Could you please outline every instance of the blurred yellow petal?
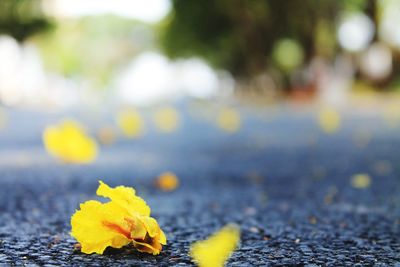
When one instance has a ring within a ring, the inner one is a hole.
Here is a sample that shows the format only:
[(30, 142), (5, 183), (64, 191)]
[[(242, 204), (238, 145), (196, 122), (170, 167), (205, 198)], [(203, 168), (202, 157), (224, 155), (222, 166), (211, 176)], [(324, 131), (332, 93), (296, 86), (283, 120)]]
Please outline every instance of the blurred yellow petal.
[(359, 189), (363, 189), (369, 187), (371, 183), (371, 179), (369, 175), (367, 174), (356, 174), (351, 177), (351, 185), (355, 188)]
[(120, 205), (120, 207), (124, 209), (129, 213), (133, 212), (145, 216), (149, 216), (151, 211), (150, 212), (150, 208), (143, 199), (135, 195), (135, 191), (132, 187), (118, 186), (114, 188), (111, 188), (106, 184), (101, 181), (100, 180), (100, 184), (97, 190), (97, 195), (109, 198), (116, 204)]
[(385, 120), (389, 127), (395, 128), (396, 127), (400, 125), (400, 105), (397, 103), (392, 103), (385, 106), (383, 114)]
[(53, 156), (63, 161), (71, 163), (80, 163), (84, 164), (93, 162), (97, 156), (98, 150), (96, 142), (91, 137), (87, 135), (83, 129), (78, 123), (71, 120), (66, 120), (59, 124), (47, 127), (44, 131), (43, 136), (43, 140), (46, 150)]
[(167, 107), (159, 110), (154, 114), (154, 122), (156, 126), (161, 132), (168, 133), (174, 132), (178, 128), (180, 121), (180, 117), (178, 112), (175, 108), (171, 107)]
[(122, 186), (111, 188), (100, 180), (100, 184), (96, 194), (112, 199), (110, 202), (104, 203), (92, 200), (86, 202), (80, 205), (80, 210), (77, 210), (71, 218), (71, 235), (77, 239), (81, 246), (82, 253), (97, 253), (102, 254), (108, 246), (116, 248), (120, 248), (131, 243), (140, 251), (153, 254), (159, 254), (162, 249), (162, 245), (166, 245), (166, 239), (165, 235), (154, 218), (150, 217), (150, 209), (143, 199), (135, 195), (135, 189)]
[(118, 126), (121, 130), (124, 135), (129, 138), (135, 138), (139, 137), (143, 135), (145, 130), (144, 122), (140, 114), (136, 110), (132, 109), (128, 109), (118, 113), (116, 120)]
[(320, 128), (327, 134), (331, 134), (335, 132), (339, 129), (341, 121), (340, 115), (335, 109), (331, 108), (324, 108), (319, 114), (318, 120)]
[(179, 184), (179, 180), (177, 176), (174, 174), (170, 172), (166, 172), (164, 173), (163, 173), (157, 178), (156, 183), (157, 187), (164, 191), (172, 191), (176, 189)]
[(240, 129), (241, 125), (241, 120), (240, 115), (235, 109), (229, 108), (224, 108), (224, 109), (220, 111), (217, 117), (217, 123), (218, 127), (227, 132), (232, 133), (236, 132)]
[(222, 267), (235, 249), (236, 249), (239, 243), (240, 239), (240, 229), (235, 225), (230, 224), (224, 227), (220, 230), (207, 239), (203, 241), (199, 241), (192, 244), (190, 250), (190, 254), (193, 259), (198, 265), (200, 267)]

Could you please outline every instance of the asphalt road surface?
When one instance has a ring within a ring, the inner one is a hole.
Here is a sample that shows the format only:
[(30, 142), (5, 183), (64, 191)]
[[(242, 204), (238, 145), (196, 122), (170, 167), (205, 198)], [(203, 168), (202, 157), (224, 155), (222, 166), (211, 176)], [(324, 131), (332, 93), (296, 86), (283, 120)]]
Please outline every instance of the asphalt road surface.
[[(138, 140), (119, 138), (115, 144), (102, 147), (97, 163), (81, 166), (61, 164), (46, 154), (41, 141), (41, 133), (44, 126), (63, 118), (62, 114), (47, 115), (36, 112), (9, 110), (7, 126), (0, 131), (0, 265), (55, 266), (193, 266), (188, 251), (191, 243), (205, 238), (227, 223), (237, 223), (241, 229), (241, 243), (228, 262), (228, 266), (400, 266), (400, 128), (389, 128), (378, 114), (361, 115), (354, 112), (344, 115), (340, 129), (332, 135), (324, 134), (315, 123), (315, 114), (286, 108), (279, 111), (246, 109), (242, 108), (242, 128), (236, 133), (228, 134), (215, 127), (212, 122), (212, 114), (200, 115), (193, 111), (182, 112), (183, 123), (175, 133), (163, 134), (150, 127), (145, 136)], [(96, 198), (95, 193), (99, 178), (112, 186), (122, 185), (135, 187), (138, 194), (146, 200), (152, 209), (152, 216), (156, 218), (168, 237), (168, 243), (158, 257), (140, 253), (129, 247), (121, 250), (108, 249), (104, 255), (85, 255), (74, 249), (75, 240), (70, 236), (70, 217), (81, 202)], [(172, 171), (180, 178), (180, 186), (176, 191), (166, 193), (154, 187), (154, 177), (165, 171)], [(356, 189), (351, 183), (351, 176), (362, 173), (371, 176), (371, 185)], [(98, 118), (88, 126), (93, 131), (103, 122)], [(90, 115), (81, 115), (81, 121), (89, 121)]]

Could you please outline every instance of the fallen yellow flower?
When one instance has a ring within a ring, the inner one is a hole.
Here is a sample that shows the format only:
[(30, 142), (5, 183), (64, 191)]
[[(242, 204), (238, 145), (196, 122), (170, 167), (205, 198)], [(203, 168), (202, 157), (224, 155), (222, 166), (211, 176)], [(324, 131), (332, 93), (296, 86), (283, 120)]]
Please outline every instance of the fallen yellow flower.
[(335, 132), (339, 129), (341, 122), (340, 114), (334, 109), (332, 108), (324, 108), (319, 114), (318, 120), (320, 128), (327, 134), (331, 134)]
[(218, 114), (217, 119), (217, 125), (223, 130), (227, 132), (232, 133), (236, 132), (240, 129), (241, 125), (241, 120), (240, 115), (235, 109), (229, 108), (225, 108)]
[(154, 122), (156, 126), (161, 132), (168, 133), (174, 132), (178, 127), (180, 122), (180, 119), (178, 111), (175, 108), (171, 107), (166, 107), (157, 111), (154, 115)]
[(93, 138), (87, 135), (81, 126), (77, 122), (70, 120), (66, 120), (59, 124), (47, 127), (44, 131), (43, 136), (43, 140), (46, 150), (55, 157), (63, 161), (71, 163), (90, 163), (96, 159), (98, 151), (97, 145)]
[(166, 191), (171, 191), (175, 190), (179, 183), (178, 177), (174, 174), (170, 172), (164, 172), (166, 173), (162, 173), (158, 178), (157, 177), (156, 184), (161, 190)]
[(400, 123), (400, 107), (397, 102), (391, 104), (385, 105), (384, 110), (383, 116), (389, 127), (393, 128), (397, 127)]
[(124, 135), (129, 138), (136, 138), (142, 136), (144, 133), (145, 125), (144, 127), (144, 122), (141, 116), (136, 110), (132, 109), (128, 109), (120, 112), (117, 115), (116, 121), (118, 126), (121, 130)]
[(371, 183), (371, 179), (369, 175), (367, 174), (356, 174), (351, 177), (351, 185), (355, 188), (360, 189), (364, 189), (369, 187)]
[(205, 240), (196, 242), (191, 245), (190, 251), (190, 255), (198, 265), (200, 267), (222, 267), (235, 249), (236, 249), (240, 240), (240, 230), (237, 225), (229, 224), (221, 229), (221, 230), (213, 234), (212, 236)]
[(80, 210), (77, 210), (71, 218), (71, 234), (80, 243), (82, 252), (87, 254), (94, 253), (102, 254), (108, 246), (116, 248), (120, 248), (131, 243), (137, 250), (155, 255), (159, 254), (162, 249), (162, 245), (166, 245), (166, 237), (164, 233), (160, 228), (156, 220), (150, 216), (150, 208), (143, 199), (135, 195), (135, 191), (133, 188), (121, 186), (111, 188), (106, 184), (101, 181), (96, 194), (112, 200), (105, 203), (93, 200), (86, 201), (80, 205)]

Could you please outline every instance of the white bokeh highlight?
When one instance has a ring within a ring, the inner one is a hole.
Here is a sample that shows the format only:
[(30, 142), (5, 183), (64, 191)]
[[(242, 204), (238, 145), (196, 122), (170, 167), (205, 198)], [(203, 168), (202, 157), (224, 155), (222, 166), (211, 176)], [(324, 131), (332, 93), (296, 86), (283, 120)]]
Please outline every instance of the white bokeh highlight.
[(339, 26), (338, 31), (338, 36), (339, 44), (345, 49), (352, 52), (358, 52), (364, 50), (369, 44), (373, 38), (375, 30), (374, 24), (369, 17), (364, 14), (360, 13), (352, 13), (344, 16)]

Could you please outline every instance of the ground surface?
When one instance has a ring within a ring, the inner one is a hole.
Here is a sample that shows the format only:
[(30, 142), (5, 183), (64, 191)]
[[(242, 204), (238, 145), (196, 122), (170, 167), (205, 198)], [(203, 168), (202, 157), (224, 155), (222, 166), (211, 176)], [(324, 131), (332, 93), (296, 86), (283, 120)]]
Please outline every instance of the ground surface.
[[(346, 116), (338, 133), (331, 135), (323, 134), (316, 126), (313, 113), (287, 109), (283, 111), (257, 110), (242, 110), (242, 129), (236, 134), (227, 134), (214, 127), (211, 122), (212, 114), (201, 116), (191, 111), (185, 113), (182, 127), (175, 133), (163, 135), (150, 128), (146, 137), (136, 141), (121, 139), (114, 145), (102, 148), (101, 156), (93, 166), (75, 166), (59, 164), (47, 155), (41, 144), (41, 132), (45, 124), (57, 122), (61, 115), (46, 115), (23, 111), (9, 111), (9, 124), (0, 134), (0, 265), (109, 266), (127, 265), (136, 266), (189, 266), (193, 264), (188, 254), (189, 245), (196, 240), (203, 239), (227, 223), (234, 222), (240, 225), (242, 231), (240, 247), (229, 260), (228, 266), (400, 266), (400, 129), (389, 129), (378, 115), (360, 116), (354, 113)], [(120, 185), (133, 186), (152, 208), (152, 213), (167, 234), (168, 244), (159, 256), (154, 256), (138, 253), (131, 249), (107, 251), (107, 255), (86, 255), (74, 250), (75, 239), (69, 236), (71, 215), (81, 202), (94, 198), (99, 178), (113, 186)], [(176, 172), (182, 184), (175, 192), (163, 193), (153, 186), (153, 177), (166, 170)], [(373, 183), (365, 189), (352, 188), (349, 177), (358, 173), (368, 173)], [(85, 122), (88, 117), (81, 116)]]

